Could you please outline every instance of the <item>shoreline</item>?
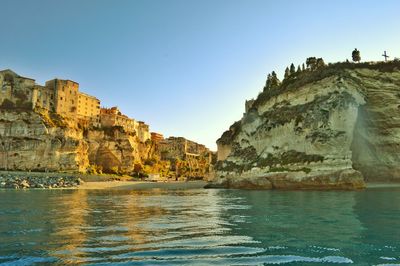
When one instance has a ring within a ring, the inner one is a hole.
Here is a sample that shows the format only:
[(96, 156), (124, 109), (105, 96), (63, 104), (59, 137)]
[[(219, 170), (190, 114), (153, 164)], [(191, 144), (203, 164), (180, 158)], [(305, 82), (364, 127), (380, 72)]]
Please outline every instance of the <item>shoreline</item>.
[(100, 175), (73, 173), (59, 173), (53, 172), (49, 173), (41, 172), (11, 171), (0, 171), (0, 189), (72, 189), (93, 190), (116, 189), (123, 189), (127, 190), (132, 189), (138, 190), (143, 189), (193, 189), (204, 188), (207, 182), (202, 180), (184, 181), (160, 181), (136, 180), (129, 176), (108, 175), (104, 174)]
[[(105, 174), (97, 175), (74, 173), (59, 173), (53, 172), (49, 173), (39, 172), (9, 171), (0, 171), (0, 179), (4, 181), (10, 181), (4, 179), (15, 179), (19, 180), (19, 187), (5, 187), (0, 184), (0, 189), (67, 189), (98, 190), (126, 190), (165, 189), (202, 189), (209, 183), (203, 180), (183, 181), (162, 181), (132, 180), (132, 177), (128, 176), (106, 175)], [(366, 182), (366, 189), (400, 188), (400, 182), (386, 181), (388, 182)], [(29, 186), (25, 187), (21, 186), (21, 181), (27, 180), (32, 183), (32, 179), (38, 179), (45, 182), (51, 183), (52, 186), (48, 187)], [(53, 180), (55, 180), (60, 178), (64, 185), (54, 186)]]
[(141, 181), (96, 181), (90, 182), (90, 181), (70, 189), (95, 190), (104, 190), (108, 189), (113, 190), (127, 190), (134, 189), (136, 190), (149, 189), (202, 189), (207, 182), (205, 181), (173, 181), (163, 182)]

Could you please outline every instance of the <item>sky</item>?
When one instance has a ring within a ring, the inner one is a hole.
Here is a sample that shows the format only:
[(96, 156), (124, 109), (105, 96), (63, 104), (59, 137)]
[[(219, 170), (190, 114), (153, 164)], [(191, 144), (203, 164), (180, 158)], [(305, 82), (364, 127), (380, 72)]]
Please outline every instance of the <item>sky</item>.
[(351, 58), (351, 53), (354, 48), (360, 49), (362, 61), (372, 61), (383, 60), (382, 54), (385, 49), (391, 58), (400, 57), (400, 0), (379, 0), (339, 0), (331, 1), (309, 0), (298, 1), (238, 0), (53, 0), (0, 0), (0, 70), (9, 68), (21, 75), (34, 78), (39, 85), (55, 77), (74, 80), (80, 84), (80, 90), (99, 98), (104, 107), (118, 106), (123, 113), (137, 120), (144, 121), (150, 125), (150, 130), (169, 136), (182, 136), (206, 145), (213, 150), (217, 150), (215, 142), (230, 125), (243, 117), (245, 99), (255, 98), (264, 86), (267, 74), (274, 70), (282, 77), (285, 68), (292, 63), (299, 66), (309, 56), (323, 57), (326, 62), (344, 61)]

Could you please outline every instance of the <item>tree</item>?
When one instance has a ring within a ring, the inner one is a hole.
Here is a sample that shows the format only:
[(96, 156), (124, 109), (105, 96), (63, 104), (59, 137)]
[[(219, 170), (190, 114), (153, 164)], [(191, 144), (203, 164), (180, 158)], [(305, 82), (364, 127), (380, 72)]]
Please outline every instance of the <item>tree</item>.
[(279, 86), (280, 85), (280, 81), (277, 77), (277, 75), (275, 71), (272, 71), (271, 76), (271, 89), (273, 89)]
[(316, 65), (317, 61), (316, 57), (310, 57), (306, 59), (306, 63), (307, 67), (308, 68), (312, 70), (314, 70)]
[(299, 64), (297, 70), (297, 73), (300, 73), (301, 72), (301, 68)]
[(305, 71), (305, 65), (306, 64), (302, 63), (302, 71)]
[(268, 74), (265, 87), (264, 86), (264, 91), (269, 91), (267, 90), (271, 89), (271, 80), (272, 78), (271, 74)]
[(285, 70), (284, 79), (287, 79), (290, 75), (291, 74), (289, 69), (288, 66)]
[(361, 60), (360, 51), (355, 48), (352, 53), (352, 60), (355, 62), (360, 62)]
[(290, 75), (291, 75), (295, 74), (296, 70), (294, 65), (293, 62), (290, 66)]
[(320, 68), (325, 66), (325, 62), (324, 61), (322, 58), (318, 58), (316, 62), (316, 68)]

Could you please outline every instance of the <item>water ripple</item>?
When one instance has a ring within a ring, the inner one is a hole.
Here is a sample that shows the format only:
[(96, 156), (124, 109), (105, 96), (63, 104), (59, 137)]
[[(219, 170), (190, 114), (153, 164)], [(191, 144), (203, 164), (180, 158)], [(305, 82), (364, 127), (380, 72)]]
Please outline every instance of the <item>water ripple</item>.
[[(400, 193), (358, 192), (339, 193), (335, 192), (285, 192), (206, 190), (171, 191), (165, 190), (137, 191), (27, 191), (22, 194), (0, 190), (0, 265), (82, 264), (103, 265), (215, 265), (309, 264), (339, 264), (394, 265), (400, 260), (398, 256), (400, 233), (400, 206), (395, 202), (400, 202)], [(375, 218), (371, 220), (371, 213), (375, 213)]]

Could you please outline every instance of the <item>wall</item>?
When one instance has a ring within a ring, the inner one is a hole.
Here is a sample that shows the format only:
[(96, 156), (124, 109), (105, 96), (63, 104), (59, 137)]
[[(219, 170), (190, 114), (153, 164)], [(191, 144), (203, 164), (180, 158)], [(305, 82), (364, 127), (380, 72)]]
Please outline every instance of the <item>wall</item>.
[(78, 94), (79, 84), (69, 80), (65, 80), (55, 79), (46, 82), (46, 87), (52, 89), (55, 93), (55, 109), (56, 113), (72, 118), (76, 118), (78, 105)]
[(33, 79), (22, 77), (18, 75), (14, 72), (10, 70), (4, 70), (0, 72), (0, 106), (6, 99), (14, 103), (14, 107), (26, 109), (33, 109), (34, 101), (36, 94), (34, 90), (35, 82)]
[(78, 92), (78, 99), (77, 114), (79, 118), (90, 121), (93, 124), (97, 126), (100, 124), (100, 101), (96, 98), (87, 94), (80, 92)]

